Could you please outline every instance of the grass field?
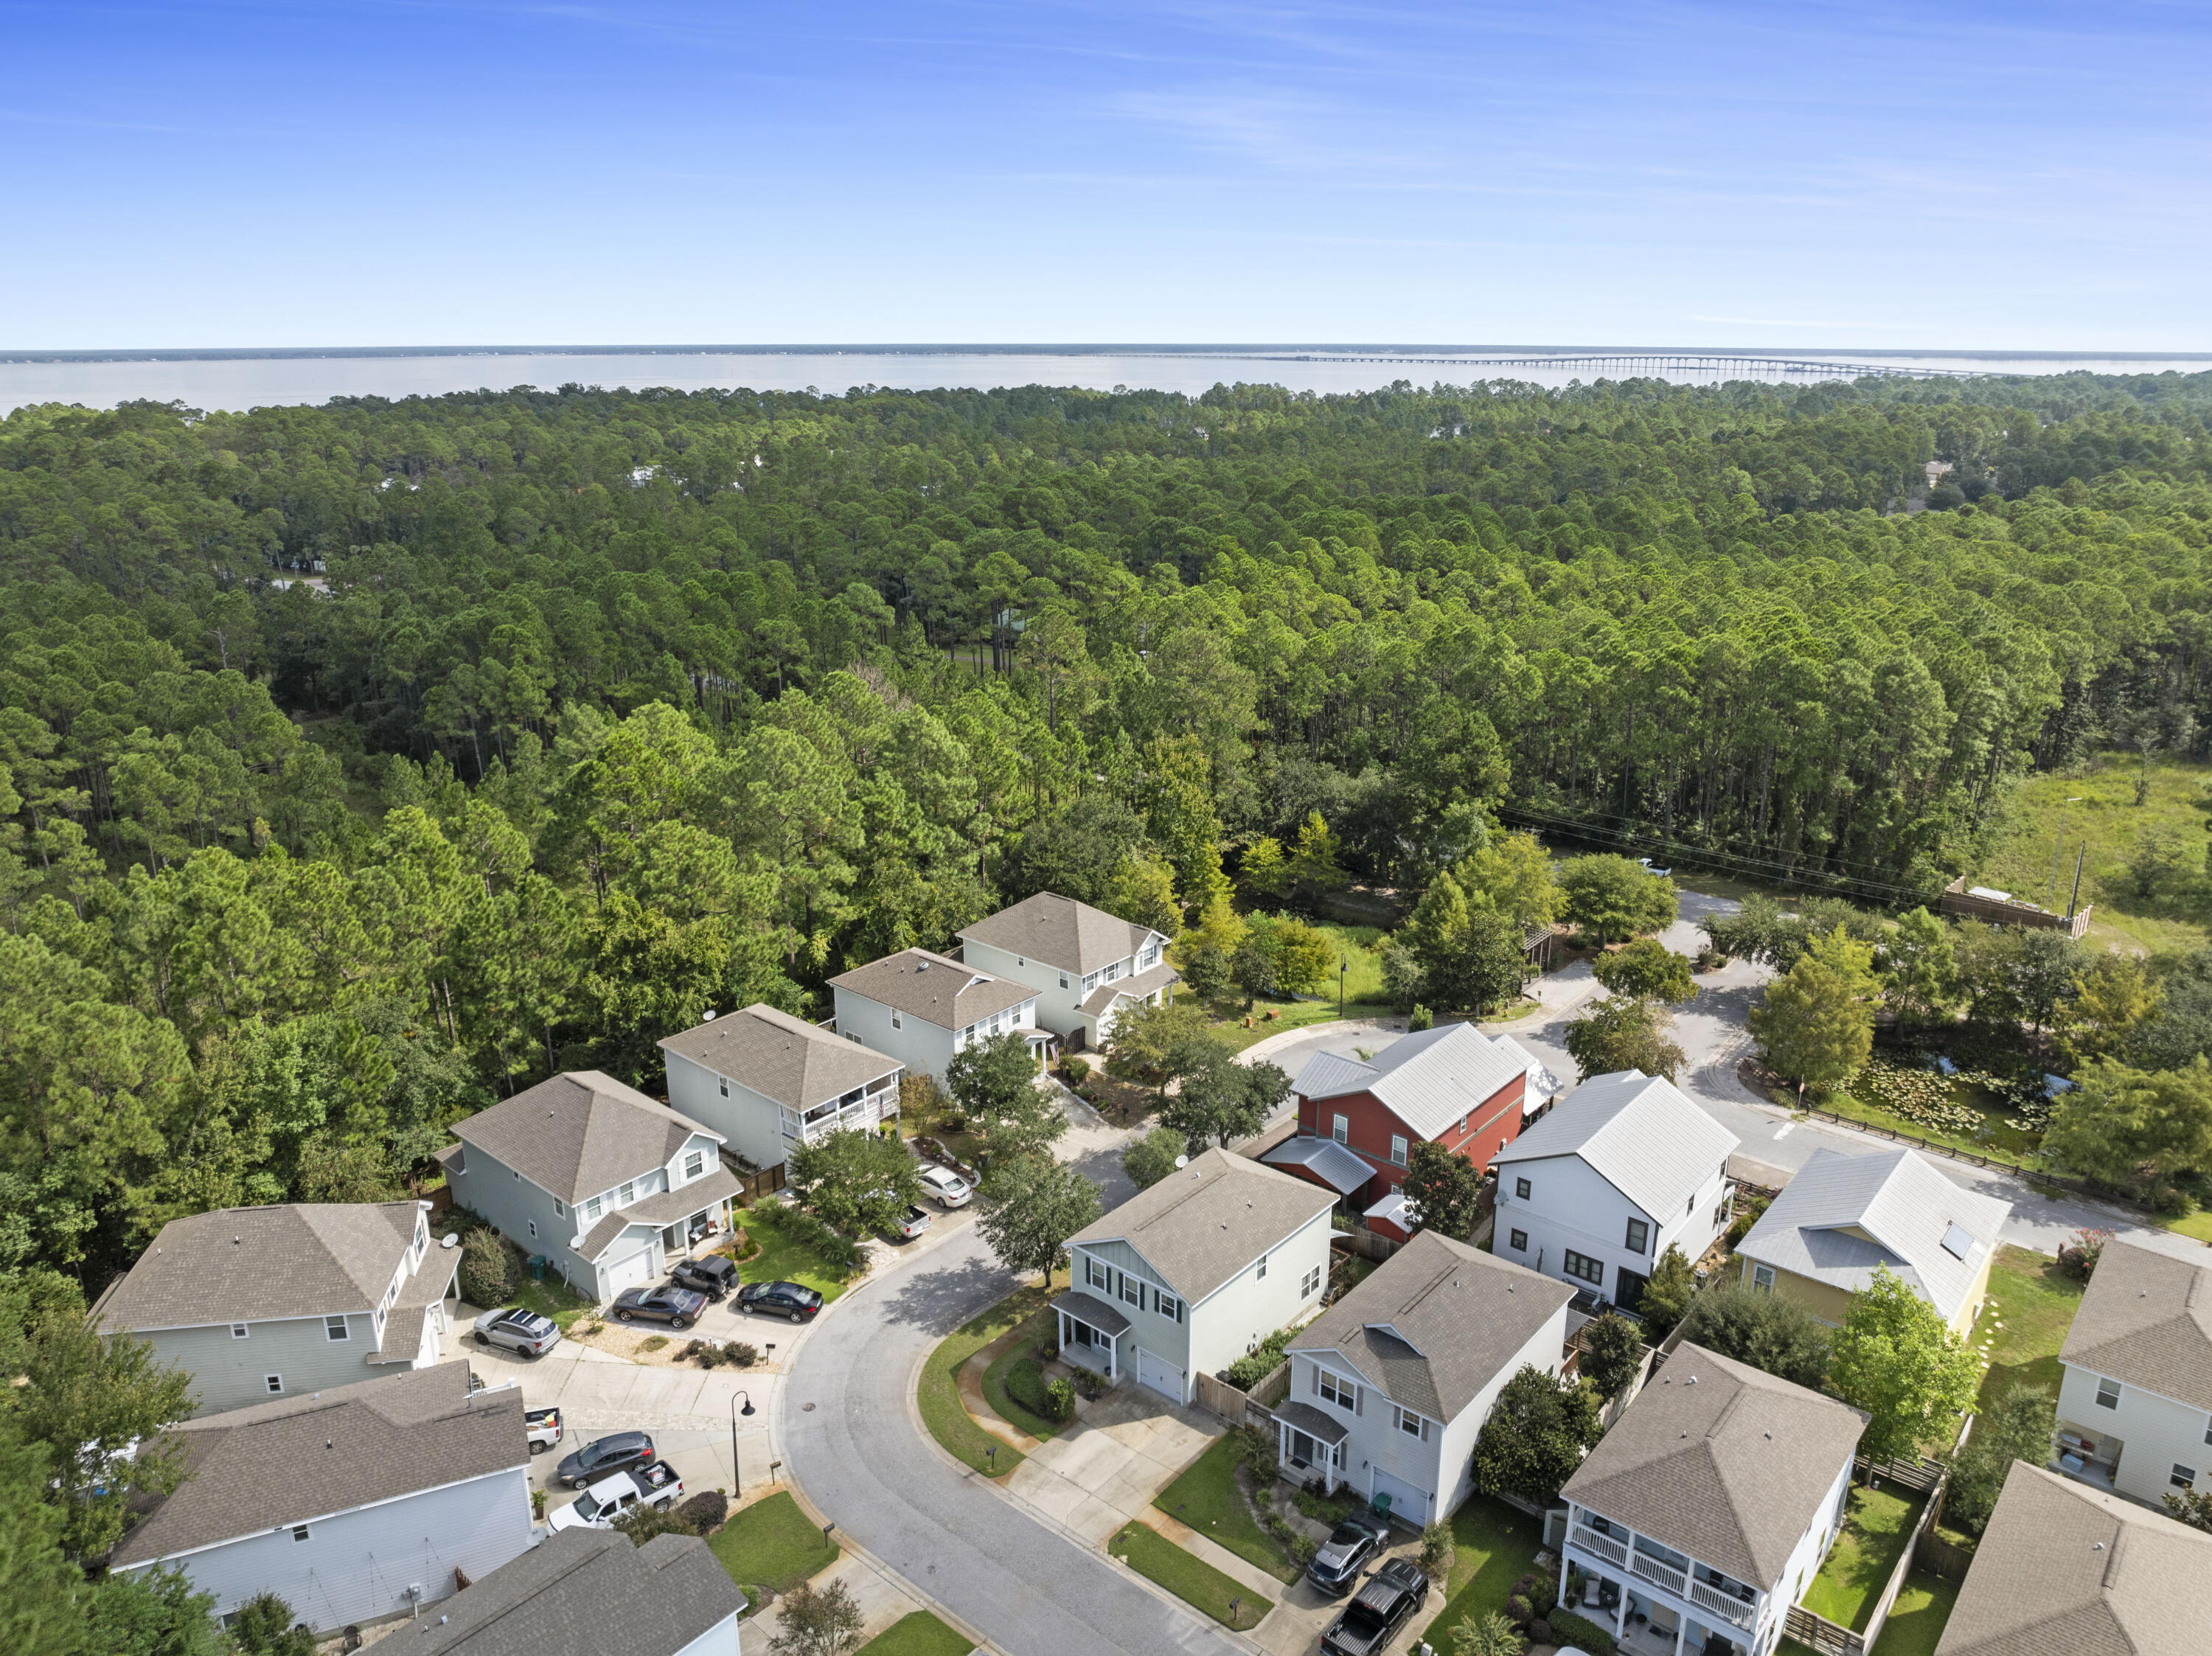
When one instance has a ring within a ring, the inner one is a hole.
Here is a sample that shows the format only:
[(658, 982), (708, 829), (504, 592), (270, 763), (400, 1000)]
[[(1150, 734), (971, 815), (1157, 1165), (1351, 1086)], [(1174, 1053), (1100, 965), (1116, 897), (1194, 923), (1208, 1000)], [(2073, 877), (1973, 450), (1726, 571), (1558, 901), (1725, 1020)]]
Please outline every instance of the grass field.
[(981, 1385), (986, 1399), (1003, 1418), (1030, 1435), (1042, 1440), (1055, 1436), (1068, 1422), (1060, 1422), (1033, 1412), (1009, 1392), (1006, 1384), (1008, 1373), (1015, 1363), (1025, 1357), (1033, 1358), (1038, 1348), (1057, 1334), (1057, 1315), (1046, 1310), (1031, 1316), (1023, 1325), (1021, 1337), (988, 1366)]
[(2001, 1249), (1991, 1271), (1988, 1299), (1972, 1331), (1973, 1344), (1991, 1339), (1990, 1364), (1981, 1389), (1982, 1407), (1995, 1402), (2014, 1384), (2025, 1382), (2042, 1386), (2056, 1400), (2062, 1376), (2057, 1355), (2083, 1295), (2084, 1285), (2061, 1274), (2054, 1260), (2030, 1249), (2008, 1246)]
[(1218, 1440), (1188, 1469), (1155, 1496), (1152, 1505), (1218, 1544), (1288, 1583), (1297, 1580), (1298, 1570), (1282, 1549), (1259, 1525), (1237, 1484), (1232, 1438), (1225, 1436)]
[(969, 1656), (974, 1643), (929, 1612), (918, 1611), (909, 1614), (860, 1648), (855, 1656)]
[(1873, 1656), (1933, 1656), (1956, 1599), (1959, 1585), (1917, 1568), (1909, 1573), (1875, 1647)]
[(743, 1283), (793, 1281), (814, 1289), (823, 1295), (825, 1305), (841, 1296), (846, 1287), (843, 1280), (817, 1253), (769, 1223), (757, 1221), (746, 1226), (746, 1234), (760, 1245), (758, 1253), (740, 1265), (740, 1277)]
[(1439, 1651), (1453, 1647), (1447, 1631), (1465, 1618), (1504, 1609), (1515, 1582), (1534, 1568), (1534, 1556), (1541, 1546), (1541, 1521), (1483, 1495), (1472, 1495), (1450, 1519), (1456, 1553), (1446, 1586), (1449, 1602), (1421, 1636)]
[(942, 1341), (923, 1365), (917, 1391), (917, 1403), (925, 1423), (937, 1442), (962, 1463), (988, 1476), (1007, 1474), (1025, 1458), (1021, 1453), (987, 1432), (970, 1417), (960, 1400), (957, 1385), (958, 1371), (978, 1350), (1036, 1313), (1067, 1281), (1065, 1272), (1056, 1274), (1050, 1285), (1025, 1287), (976, 1317)]
[(806, 1516), (788, 1492), (779, 1492), (738, 1511), (709, 1539), (710, 1549), (734, 1580), (764, 1586), (777, 1592), (786, 1592), (836, 1562), (842, 1550), (833, 1541), (825, 1545), (821, 1529)]
[(594, 1302), (586, 1296), (574, 1293), (560, 1279), (550, 1276), (544, 1283), (533, 1281), (525, 1276), (513, 1297), (513, 1302), (550, 1319), (564, 1331), (593, 1307)]
[(1851, 1489), (1844, 1526), (1802, 1601), (1807, 1610), (1852, 1630), (1862, 1630), (1907, 1544), (1919, 1512), (1919, 1502), (1887, 1491), (1855, 1487)]
[(1256, 1626), (1273, 1607), (1273, 1603), (1144, 1526), (1132, 1523), (1116, 1533), (1108, 1545), (1110, 1555), (1234, 1631), (1243, 1631)]

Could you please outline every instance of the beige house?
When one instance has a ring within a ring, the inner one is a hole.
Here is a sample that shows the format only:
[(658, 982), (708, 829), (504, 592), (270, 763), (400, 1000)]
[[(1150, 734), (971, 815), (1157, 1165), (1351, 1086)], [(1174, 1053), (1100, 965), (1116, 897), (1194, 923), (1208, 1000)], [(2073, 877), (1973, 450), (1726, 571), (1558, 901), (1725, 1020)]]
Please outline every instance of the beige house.
[(1962, 1188), (1910, 1149), (1859, 1155), (1819, 1150), (1775, 1199), (1736, 1249), (1744, 1283), (1790, 1299), (1832, 1325), (1844, 1322), (1855, 1294), (1871, 1282), (1876, 1267), (1884, 1266), (1935, 1307), (1961, 1336), (1969, 1332), (1983, 1303), (2010, 1204)]

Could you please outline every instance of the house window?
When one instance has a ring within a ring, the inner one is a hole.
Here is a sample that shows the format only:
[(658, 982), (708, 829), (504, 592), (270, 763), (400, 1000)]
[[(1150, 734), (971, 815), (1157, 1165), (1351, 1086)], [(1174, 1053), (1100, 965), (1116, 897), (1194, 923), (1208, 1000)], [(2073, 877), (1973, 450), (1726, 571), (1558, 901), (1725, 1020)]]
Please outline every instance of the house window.
[(2193, 1489), (2196, 1470), (2176, 1462), (2172, 1467), (2169, 1482), (2172, 1486), (2178, 1489)]
[(603, 1210), (603, 1198), (596, 1196), (588, 1200), (584, 1207), (583, 1216), (588, 1221), (596, 1221), (600, 1216)]
[(1144, 1302), (1144, 1283), (1124, 1272), (1121, 1283), (1121, 1297), (1124, 1302), (1141, 1307)]
[(717, 1076), (719, 1095), (726, 1098), (729, 1096), (729, 1082), (727, 1078)]
[(349, 1338), (349, 1331), (346, 1318), (343, 1315), (330, 1315), (325, 1318), (326, 1339), (331, 1342), (344, 1342)]
[(623, 1182), (619, 1188), (619, 1204), (626, 1207), (635, 1199), (635, 1180)]
[(1070, 977), (1068, 973), (1063, 970), (1058, 973), (1058, 979), (1059, 987), (1064, 990), (1070, 987)]
[(538, 1233), (538, 1228), (534, 1221), (527, 1221), (528, 1235), (533, 1240), (537, 1238)]
[(2212, 1446), (2212, 1423), (2208, 1423), (2205, 1434), (2204, 1440), (2208, 1446)]
[(1268, 1260), (1267, 1255), (1263, 1254), (1259, 1259), (1255, 1277), (1255, 1280), (1263, 1280), (1267, 1273)]
[(556, 1216), (565, 1217), (567, 1210), (562, 1200), (557, 1197), (553, 1199)]
[(1568, 1249), (1564, 1251), (1563, 1268), (1568, 1276), (1601, 1288), (1605, 1278), (1605, 1269), (1601, 1260)]
[(1527, 1232), (1518, 1228), (1509, 1231), (1509, 1246), (1513, 1251), (1526, 1252), (1528, 1246)]
[(1418, 1439), (1425, 1439), (1426, 1435), (1423, 1417), (1411, 1411), (1398, 1408), (1395, 1412), (1398, 1429)]
[[(235, 1323), (231, 1325), (231, 1335), (234, 1339), (243, 1339), (249, 1337), (249, 1325), (243, 1323)], [(2208, 1429), (2208, 1441), (2212, 1441), (2212, 1429)]]
[(1517, 1178), (1516, 1181), (1515, 1199), (1526, 1200), (1530, 1199), (1531, 1191), (1531, 1181), (1526, 1178)]
[(2117, 1410), (2120, 1397), (2121, 1388), (2118, 1382), (2112, 1379), (2100, 1378), (2095, 1399), (2097, 1406)]
[(1629, 1251), (1640, 1256), (1649, 1253), (1649, 1222), (1641, 1219), (1631, 1219), (1626, 1222), (1626, 1245)]
[(1182, 1322), (1182, 1303), (1175, 1297), (1155, 1287), (1153, 1290), (1153, 1311), (1170, 1321), (1178, 1323)]
[(1334, 1141), (1340, 1144), (1346, 1143), (1348, 1140), (1348, 1116), (1339, 1113), (1332, 1116), (1331, 1136)]
[(1319, 1291), (1322, 1275), (1322, 1267), (1316, 1265), (1309, 1270), (1302, 1280), (1300, 1292), (1301, 1300), (1310, 1297)]
[(308, 1540), (311, 1533), (310, 1526), (304, 1525), (294, 1526), (291, 1532), (293, 1542), (301, 1543)]
[(1109, 1268), (1095, 1258), (1087, 1254), (1084, 1257), (1086, 1285), (1105, 1290), (1111, 1289), (1111, 1272)]
[(264, 1384), (266, 1391), (272, 1395), (283, 1394), (283, 1386), (281, 1374), (270, 1374), (264, 1376)]
[(1771, 1265), (1754, 1264), (1753, 1267), (1752, 1280), (1753, 1288), (1758, 1291), (1771, 1292), (1773, 1289), (1777, 1274)]
[(1323, 1401), (1347, 1410), (1356, 1410), (1356, 1388), (1352, 1383), (1340, 1378), (1326, 1369), (1317, 1369), (1317, 1393)]
[(705, 1156), (703, 1151), (695, 1150), (687, 1155), (684, 1166), (684, 1176), (687, 1182), (702, 1177), (705, 1168)]
[(1395, 1165), (1404, 1167), (1408, 1165), (1407, 1139), (1403, 1136), (1393, 1134), (1390, 1142), (1390, 1160)]

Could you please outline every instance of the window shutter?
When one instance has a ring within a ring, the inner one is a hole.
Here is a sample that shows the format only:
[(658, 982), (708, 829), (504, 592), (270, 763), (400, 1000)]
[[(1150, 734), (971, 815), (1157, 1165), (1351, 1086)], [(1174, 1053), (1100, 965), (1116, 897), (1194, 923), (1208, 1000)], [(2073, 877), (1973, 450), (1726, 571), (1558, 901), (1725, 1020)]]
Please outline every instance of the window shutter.
[(1425, 1443), (1430, 1440), (1431, 1422), (1425, 1417), (1420, 1422), (1420, 1441)]
[(1312, 1393), (1317, 1397), (1320, 1390), (1319, 1386), (1320, 1371), (1317, 1364), (1310, 1372)]
[(1364, 1416), (1364, 1388), (1355, 1386), (1353, 1389), (1354, 1404), (1354, 1412), (1356, 1417)]

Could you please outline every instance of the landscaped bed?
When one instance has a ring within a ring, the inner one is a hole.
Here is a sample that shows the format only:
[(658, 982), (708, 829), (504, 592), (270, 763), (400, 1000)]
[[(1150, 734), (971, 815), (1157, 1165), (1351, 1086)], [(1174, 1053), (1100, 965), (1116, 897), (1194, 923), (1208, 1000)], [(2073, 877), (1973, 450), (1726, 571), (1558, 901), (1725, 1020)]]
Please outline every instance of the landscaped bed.
[(1036, 1356), (1039, 1350), (1057, 1337), (1057, 1315), (1048, 1309), (1038, 1312), (1021, 1325), (1018, 1338), (989, 1365), (981, 1383), (986, 1401), (1002, 1418), (1032, 1436), (1042, 1440), (1054, 1436), (1068, 1424), (1039, 1410), (1046, 1402), (1042, 1388), (1048, 1384)]
[(1298, 1568), (1259, 1524), (1237, 1483), (1234, 1436), (1224, 1436), (1154, 1497), (1153, 1506), (1230, 1551), (1287, 1583), (1297, 1580)]
[(975, 1646), (972, 1641), (957, 1632), (931, 1613), (919, 1611), (910, 1613), (861, 1647), (855, 1656), (969, 1656)]
[(1535, 1570), (1535, 1556), (1541, 1548), (1542, 1521), (1483, 1495), (1471, 1495), (1449, 1520), (1456, 1552), (1445, 1588), (1447, 1604), (1421, 1636), (1440, 1651), (1452, 1648), (1448, 1630), (1469, 1616), (1478, 1622), (1490, 1611), (1504, 1612), (1516, 1581)]
[(1241, 1631), (1253, 1628), (1273, 1609), (1273, 1603), (1141, 1524), (1131, 1523), (1116, 1533), (1108, 1545), (1110, 1555), (1231, 1629)]
[(1814, 1581), (1809, 1584), (1802, 1602), (1806, 1610), (1854, 1631), (1862, 1630), (1910, 1540), (1921, 1508), (1921, 1501), (1882, 1489), (1852, 1488), (1844, 1524)]
[(787, 1491), (780, 1491), (739, 1510), (709, 1539), (709, 1546), (726, 1569), (739, 1584), (763, 1586), (778, 1593), (787, 1592), (836, 1562), (842, 1550), (833, 1541), (825, 1544), (821, 1528), (809, 1519)]
[(982, 1348), (1036, 1314), (1068, 1283), (1065, 1273), (1057, 1273), (1049, 1286), (1026, 1286), (984, 1312), (943, 1339), (923, 1364), (917, 1389), (917, 1405), (927, 1429), (939, 1445), (970, 1469), (989, 1475), (1004, 1476), (1024, 1460), (1023, 1453), (979, 1426), (963, 1406), (958, 1388), (959, 1370)]
[(1913, 1053), (1900, 1052), (1873, 1059), (1851, 1080), (1848, 1091), (1822, 1099), (1819, 1107), (1838, 1115), (1918, 1137), (1936, 1143), (2025, 1168), (2042, 1168), (2040, 1125), (2016, 1099), (1997, 1088), (2003, 1083), (1982, 1071), (1966, 1071), (1948, 1077), (1918, 1065)]
[(2087, 1286), (2061, 1272), (2055, 1260), (2033, 1250), (2008, 1245), (2001, 1247), (1991, 1271), (1987, 1300), (1972, 1332), (1974, 1345), (1990, 1340), (1990, 1366), (1980, 1390), (1983, 1408), (2000, 1399), (2010, 1386), (2021, 1382), (2041, 1386), (2056, 1400), (2063, 1375), (2057, 1356)]

